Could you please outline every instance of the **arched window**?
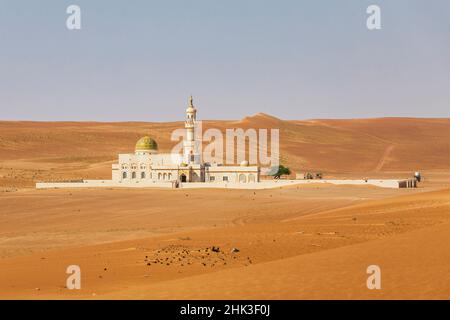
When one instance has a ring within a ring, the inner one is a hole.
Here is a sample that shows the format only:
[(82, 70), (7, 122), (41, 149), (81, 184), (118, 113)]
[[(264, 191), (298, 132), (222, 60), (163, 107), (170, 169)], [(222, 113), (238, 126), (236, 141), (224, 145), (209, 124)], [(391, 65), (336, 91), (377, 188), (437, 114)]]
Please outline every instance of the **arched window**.
[(146, 177), (146, 173), (145, 172), (141, 172), (141, 179), (145, 179)]
[(161, 180), (162, 176), (162, 174), (160, 173), (158, 173), (158, 180)]
[(136, 179), (136, 172), (132, 172), (132, 179)]
[(244, 183), (248, 182), (246, 180), (246, 176), (244, 174), (240, 174), (239, 177), (239, 181), (240, 183)]
[(249, 174), (248, 178), (248, 182), (255, 182), (255, 175), (253, 174)]
[(170, 172), (168, 175), (168, 179), (171, 180), (172, 179), (172, 175)]
[(167, 180), (167, 173), (164, 173), (163, 176), (163, 180)]
[(123, 172), (122, 174), (122, 178), (125, 179), (127, 178), (127, 172)]

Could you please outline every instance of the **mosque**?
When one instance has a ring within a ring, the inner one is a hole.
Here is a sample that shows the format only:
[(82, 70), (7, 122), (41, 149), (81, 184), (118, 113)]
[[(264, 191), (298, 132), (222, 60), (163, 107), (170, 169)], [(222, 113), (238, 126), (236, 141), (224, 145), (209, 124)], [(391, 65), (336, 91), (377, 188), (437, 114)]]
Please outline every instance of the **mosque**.
[(149, 136), (141, 137), (136, 144), (134, 153), (126, 154), (119, 154), (117, 163), (112, 165), (112, 180), (84, 180), (53, 182), (36, 182), (36, 189), (81, 188), (122, 187), (145, 188), (149, 187), (168, 188), (224, 188), (247, 189), (267, 189), (285, 186), (314, 183), (327, 183), (341, 185), (373, 185), (385, 188), (411, 188), (416, 187), (417, 183), (415, 179), (403, 179), (399, 180), (393, 179), (383, 180), (375, 179), (353, 180), (348, 179), (340, 180), (331, 179), (311, 180), (260, 180), (261, 171), (259, 166), (250, 166), (248, 161), (243, 161), (240, 165), (230, 166), (225, 166), (221, 164), (204, 162), (198, 147), (201, 143), (196, 137), (197, 110), (194, 106), (192, 95), (186, 110), (185, 130), (182, 151), (178, 153), (158, 153), (158, 143)]
[(156, 141), (148, 136), (143, 137), (138, 140), (135, 147), (135, 152), (131, 154), (119, 154), (118, 163), (112, 165), (112, 181), (117, 183), (126, 184), (132, 184), (136, 183), (145, 184), (149, 182), (154, 183), (172, 182), (177, 185), (180, 183), (215, 183), (219, 182), (224, 183), (250, 183), (259, 182), (260, 176), (260, 170), (258, 166), (250, 166), (248, 161), (244, 161), (238, 166), (225, 166), (217, 164), (204, 163), (197, 147), (199, 142), (195, 138), (195, 131), (197, 119), (197, 111), (193, 103), (192, 95), (189, 100), (189, 104), (186, 110), (185, 131), (185, 138), (183, 142), (183, 154), (165, 153), (158, 153), (158, 145)]

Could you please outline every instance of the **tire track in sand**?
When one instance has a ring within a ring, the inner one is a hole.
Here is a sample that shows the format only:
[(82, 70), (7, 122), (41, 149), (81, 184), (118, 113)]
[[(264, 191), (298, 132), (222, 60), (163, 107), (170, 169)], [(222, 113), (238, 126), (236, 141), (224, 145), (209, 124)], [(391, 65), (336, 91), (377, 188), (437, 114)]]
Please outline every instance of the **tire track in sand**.
[(391, 145), (387, 146), (382, 156), (376, 166), (374, 170), (375, 171), (380, 171), (385, 164), (387, 159), (390, 155), (395, 147), (394, 145)]

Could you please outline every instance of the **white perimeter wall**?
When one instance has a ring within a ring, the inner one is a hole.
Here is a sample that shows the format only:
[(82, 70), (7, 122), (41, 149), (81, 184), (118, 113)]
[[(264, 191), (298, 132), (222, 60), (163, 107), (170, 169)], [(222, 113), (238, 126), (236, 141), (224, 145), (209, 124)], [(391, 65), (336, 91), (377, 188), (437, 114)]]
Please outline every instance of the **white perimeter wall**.
[[(219, 182), (213, 183), (182, 183), (180, 187), (185, 189), (204, 188), (220, 188), (243, 189), (268, 189), (292, 185), (312, 184), (325, 183), (339, 185), (371, 185), (384, 188), (399, 188), (399, 182), (403, 180), (378, 180), (375, 179), (371, 180), (278, 180), (264, 181), (253, 183), (223, 183)], [(37, 189), (61, 188), (83, 188), (110, 187), (141, 188), (148, 188), (152, 187), (157, 188), (172, 188), (172, 182), (135, 181), (131, 182), (122, 182), (110, 180), (85, 180), (82, 182), (61, 182), (39, 183), (35, 184)]]

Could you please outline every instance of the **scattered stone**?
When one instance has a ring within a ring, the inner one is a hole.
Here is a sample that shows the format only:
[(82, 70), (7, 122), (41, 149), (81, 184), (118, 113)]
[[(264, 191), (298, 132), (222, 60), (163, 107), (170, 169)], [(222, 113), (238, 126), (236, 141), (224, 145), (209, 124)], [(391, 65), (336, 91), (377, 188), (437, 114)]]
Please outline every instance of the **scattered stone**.
[(214, 247), (213, 245), (212, 250), (214, 252), (218, 252), (216, 253), (220, 252), (220, 248), (218, 247)]
[(231, 253), (237, 253), (241, 251), (237, 248), (232, 248)]

